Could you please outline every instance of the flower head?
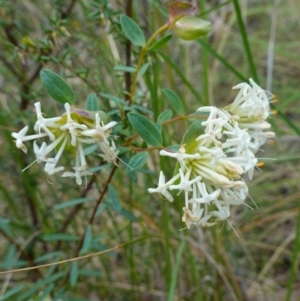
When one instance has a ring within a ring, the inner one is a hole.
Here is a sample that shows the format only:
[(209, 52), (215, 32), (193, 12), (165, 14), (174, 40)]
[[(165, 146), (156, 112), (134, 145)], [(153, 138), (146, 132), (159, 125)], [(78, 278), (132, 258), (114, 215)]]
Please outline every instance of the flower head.
[(265, 132), (272, 126), (266, 121), (270, 115), (270, 100), (274, 96), (264, 90), (259, 86), (251, 79), (249, 79), (250, 84), (246, 83), (241, 83), (233, 87), (233, 89), (239, 90), (237, 95), (233, 102), (229, 105), (225, 107), (231, 114), (237, 116), (238, 120), (238, 124), (241, 129), (247, 129), (251, 137), (251, 142), (250, 147), (253, 152), (256, 153), (260, 147), (269, 139), (275, 138), (275, 134), (272, 132)]
[[(11, 133), (16, 140), (16, 146), (26, 152), (27, 151), (24, 141), (34, 140), (33, 145), (37, 163), (45, 163), (44, 171), (50, 176), (65, 169), (65, 166), (57, 166), (63, 153), (67, 151), (75, 154), (75, 166), (73, 166), (74, 172), (66, 172), (61, 176), (66, 177), (75, 177), (76, 182), (79, 186), (82, 182), (81, 177), (92, 174), (87, 169), (87, 164), (84, 152), (84, 145), (97, 144), (102, 152), (102, 156), (105, 161), (116, 164), (116, 160), (118, 152), (113, 141), (108, 140), (113, 127), (117, 124), (115, 121), (110, 122), (107, 124), (100, 120), (100, 116), (98, 112), (96, 113), (72, 108), (67, 102), (64, 106), (66, 113), (59, 117), (45, 118), (41, 110), (41, 105), (38, 101), (35, 105), (37, 118), (34, 128), (37, 134), (27, 135), (28, 129), (27, 125), (18, 133)], [(37, 140), (49, 138), (49, 142), (43, 141), (39, 148)], [(55, 154), (53, 158), (53, 151)]]
[(205, 114), (207, 118), (203, 122), (196, 121), (190, 126), (185, 135), (181, 146), (178, 152), (172, 152), (165, 149), (160, 151), (160, 156), (168, 156), (178, 161), (173, 177), (167, 183), (161, 170), (158, 188), (147, 189), (151, 193), (158, 192), (173, 202), (173, 198), (169, 191), (177, 190), (184, 195), (183, 220), (189, 229), (192, 225), (206, 227), (212, 226), (219, 221), (226, 220), (230, 217), (230, 207), (244, 204), (248, 192), (248, 188), (242, 176), (247, 173), (250, 180), (252, 179), (255, 167), (260, 165), (255, 155), (259, 148), (266, 140), (274, 137), (274, 133), (269, 131), (270, 125), (266, 120), (270, 113), (269, 101), (271, 97), (250, 78), (250, 84), (243, 83), (233, 87), (240, 90), (234, 102), (223, 109), (210, 106), (198, 108), (198, 112)]

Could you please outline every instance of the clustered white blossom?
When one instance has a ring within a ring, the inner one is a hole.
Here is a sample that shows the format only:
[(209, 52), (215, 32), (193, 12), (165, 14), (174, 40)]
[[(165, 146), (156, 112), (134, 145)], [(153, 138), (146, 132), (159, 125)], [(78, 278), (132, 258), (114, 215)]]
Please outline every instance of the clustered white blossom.
[[(26, 135), (30, 127), (26, 126), (17, 133), (12, 133), (12, 136), (15, 138), (16, 146), (27, 153), (27, 149), (24, 142), (33, 140), (33, 147), (36, 158), (35, 162), (45, 164), (44, 169), (48, 175), (52, 175), (58, 172), (65, 170), (65, 166), (58, 166), (58, 163), (64, 151), (68, 151), (76, 153), (75, 162), (75, 166), (73, 166), (73, 171), (67, 171), (62, 174), (62, 177), (75, 177), (77, 185), (82, 185), (82, 177), (93, 174), (87, 170), (87, 164), (84, 152), (84, 145), (97, 144), (102, 152), (100, 155), (105, 161), (116, 164), (118, 152), (113, 140), (108, 140), (113, 127), (118, 123), (113, 121), (106, 124), (102, 121), (98, 112), (91, 112), (73, 108), (67, 103), (64, 105), (66, 113), (59, 117), (49, 118), (44, 118), (41, 108), (40, 102), (35, 103), (37, 119), (34, 128), (36, 134), (30, 135)], [(43, 141), (39, 147), (37, 140), (41, 138), (50, 140), (49, 142)]]
[(189, 229), (191, 225), (209, 227), (222, 220), (228, 220), (231, 206), (243, 205), (248, 194), (248, 188), (243, 178), (243, 174), (248, 174), (249, 179), (252, 179), (255, 167), (260, 166), (255, 154), (267, 140), (274, 137), (275, 133), (264, 131), (270, 128), (270, 124), (266, 121), (270, 113), (269, 101), (271, 97), (250, 78), (251, 85), (243, 82), (232, 89), (241, 89), (233, 102), (222, 110), (212, 106), (199, 108), (199, 112), (208, 114), (207, 120), (197, 124), (202, 128), (201, 134), (193, 141), (186, 141), (181, 146), (178, 152), (172, 152), (168, 150), (161, 150), (160, 155), (175, 158), (178, 162), (173, 178), (166, 182), (163, 171), (160, 171), (158, 187), (147, 189), (151, 193), (159, 193), (172, 203), (173, 197), (170, 191), (175, 190), (184, 193), (185, 203), (183, 209), (183, 219)]

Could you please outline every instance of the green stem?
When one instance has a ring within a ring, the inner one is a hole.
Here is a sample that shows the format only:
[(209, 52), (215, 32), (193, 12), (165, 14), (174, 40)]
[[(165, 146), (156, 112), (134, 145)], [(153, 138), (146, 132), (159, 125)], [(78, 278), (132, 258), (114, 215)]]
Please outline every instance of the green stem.
[(145, 45), (142, 49), (140, 53), (137, 65), (136, 70), (134, 74), (132, 86), (130, 94), (129, 103), (131, 103), (136, 89), (137, 83), (137, 79), (139, 71), (142, 65), (143, 59), (146, 53), (148, 48), (157, 36), (165, 31), (169, 28), (169, 24), (166, 24), (161, 27), (155, 32), (153, 34), (149, 39)]

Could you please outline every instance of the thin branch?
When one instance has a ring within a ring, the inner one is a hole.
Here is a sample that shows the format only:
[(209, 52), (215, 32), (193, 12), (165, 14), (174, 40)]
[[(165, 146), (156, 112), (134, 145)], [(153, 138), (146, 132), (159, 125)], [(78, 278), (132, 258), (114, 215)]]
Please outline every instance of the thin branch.
[(62, 19), (66, 19), (68, 17), (72, 10), (75, 4), (76, 0), (72, 0), (66, 10), (61, 12), (61, 17)]
[(0, 59), (13, 74), (21, 81), (23, 80), (23, 79), (22, 75), (18, 73), (16, 69), (14, 68), (12, 64), (5, 59), (5, 57), (3, 57), (0, 53)]

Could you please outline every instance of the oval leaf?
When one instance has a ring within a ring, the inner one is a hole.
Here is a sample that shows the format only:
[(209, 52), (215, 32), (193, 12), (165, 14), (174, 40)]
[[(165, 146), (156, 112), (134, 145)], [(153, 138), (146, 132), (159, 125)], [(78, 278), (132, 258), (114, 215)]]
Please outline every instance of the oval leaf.
[(181, 145), (185, 144), (185, 147), (186, 153), (194, 153), (196, 148), (199, 146), (199, 142), (196, 141), (197, 138), (202, 134), (204, 134), (204, 130), (202, 125), (201, 124), (202, 121), (196, 121), (192, 123), (184, 135), (182, 140)]
[(127, 172), (131, 172), (141, 167), (146, 163), (148, 156), (148, 152), (142, 152), (133, 156), (130, 160), (128, 164)]
[(159, 132), (155, 126), (150, 120), (143, 116), (139, 114), (135, 113), (132, 113), (128, 114), (129, 119), (132, 125), (137, 132), (149, 145), (156, 146), (160, 146), (162, 143), (162, 138)]
[(168, 99), (176, 113), (179, 115), (183, 115), (183, 107), (181, 99), (180, 99), (176, 93), (169, 89), (165, 89), (167, 88), (163, 89), (162, 90), (162, 91)]
[(51, 97), (61, 104), (69, 103), (70, 104), (74, 104), (76, 101), (76, 96), (74, 92), (70, 86), (58, 75), (50, 70), (45, 69), (40, 72), (40, 77), (43, 85)]
[(136, 23), (130, 18), (125, 15), (121, 15), (120, 20), (121, 25), (124, 32), (128, 39), (134, 44), (138, 46), (144, 46), (145, 44), (145, 38), (143, 33), (137, 23)]
[(95, 93), (90, 93), (87, 98), (86, 101), (86, 105), (85, 103), (86, 110), (91, 111), (98, 111), (100, 109), (99, 106), (99, 101)]
[(172, 118), (173, 114), (173, 111), (169, 110), (166, 110), (161, 113), (160, 114), (158, 117), (157, 121), (158, 123), (162, 123)]

